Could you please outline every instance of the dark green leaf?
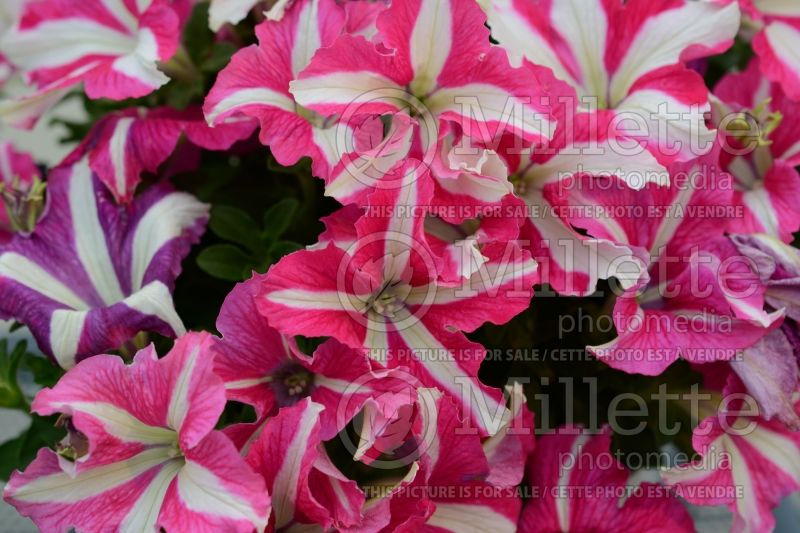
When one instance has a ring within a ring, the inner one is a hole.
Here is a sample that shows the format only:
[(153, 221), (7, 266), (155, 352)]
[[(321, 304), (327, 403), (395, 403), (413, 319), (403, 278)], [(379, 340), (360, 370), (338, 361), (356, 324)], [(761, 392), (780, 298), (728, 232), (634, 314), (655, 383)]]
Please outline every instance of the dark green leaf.
[(264, 235), (265, 239), (269, 242), (273, 242), (283, 235), (290, 225), (298, 206), (297, 200), (290, 198), (285, 198), (269, 208), (264, 215), (263, 219)]
[(260, 246), (260, 242), (258, 237), (259, 229), (256, 222), (244, 211), (232, 207), (224, 206), (217, 206), (212, 209), (209, 225), (211, 231), (221, 238), (243, 245), (252, 251), (257, 251)]
[(277, 262), (280, 258), (303, 248), (303, 246), (297, 243), (289, 241), (279, 241), (270, 246), (269, 255), (273, 262)]
[(241, 281), (248, 277), (243, 274), (249, 268), (253, 267), (251, 258), (236, 246), (229, 244), (219, 244), (213, 245), (201, 251), (197, 258), (197, 263), (199, 267), (212, 276), (229, 281)]
[(24, 404), (24, 399), (18, 383), (18, 371), (20, 360), (25, 353), (27, 344), (25, 340), (18, 342), (9, 354), (8, 342), (7, 338), (0, 341), (0, 406), (10, 408), (14, 408)]
[(212, 73), (217, 72), (226, 66), (230, 61), (232, 55), (237, 51), (237, 47), (233, 43), (227, 42), (220, 42), (215, 44), (211, 50), (210, 54), (201, 64), (201, 70)]
[(44, 417), (33, 415), (31, 425), (18, 437), (0, 445), (0, 479), (7, 480), (14, 470), (26, 468), (41, 447), (53, 447), (63, 436), (64, 430), (54, 426), (58, 416)]
[(311, 356), (317, 348), (330, 337), (305, 337), (301, 335), (294, 336), (294, 338), (297, 345), (301, 352), (307, 355)]

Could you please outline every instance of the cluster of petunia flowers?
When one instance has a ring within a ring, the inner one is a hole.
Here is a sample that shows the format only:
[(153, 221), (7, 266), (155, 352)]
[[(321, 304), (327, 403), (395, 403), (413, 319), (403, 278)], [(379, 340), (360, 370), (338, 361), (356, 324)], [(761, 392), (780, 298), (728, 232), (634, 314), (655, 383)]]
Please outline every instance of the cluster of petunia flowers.
[[(67, 372), (55, 386), (38, 392), (31, 409), (41, 415), (61, 414), (68, 433), (56, 450), (42, 449), (25, 471), (12, 474), (3, 497), (45, 531), (411, 531), (693, 531), (685, 503), (729, 506), (736, 531), (770, 531), (780, 498), (800, 488), (797, 322), (800, 318), (800, 253), (789, 244), (800, 225), (800, 4), (775, 0), (355, 0), (280, 0), (256, 28), (258, 43), (239, 50), (219, 74), (201, 109), (134, 108), (110, 114), (95, 124), (83, 143), (47, 176), (47, 203), (43, 215), (30, 208), (42, 188), (32, 158), (0, 144), (0, 172), (7, 209), (0, 219), (0, 314), (27, 325), (42, 351)], [(486, 349), (466, 336), (486, 323), (502, 325), (532, 305), (533, 285), (546, 284), (563, 296), (590, 296), (604, 279), (619, 289), (612, 314), (617, 336), (608, 344), (586, 347), (594, 357), (621, 371), (656, 376), (680, 358), (707, 376), (705, 387), (725, 396), (747, 393), (758, 403), (756, 415), (731, 402), (710, 413), (693, 431), (698, 461), (664, 471), (659, 480), (622, 499), (631, 475), (621, 464), (587, 460), (610, 453), (610, 430), (591, 435), (573, 426), (533, 438), (533, 418), (519, 384), (499, 391), (477, 377)], [(307, 156), (327, 195), (341, 202), (316, 244), (291, 254), (232, 290), (218, 314), (217, 335), (186, 331), (171, 298), (181, 262), (205, 230), (209, 207), (165, 180), (142, 189), (141, 175), (158, 170), (176, 150), (225, 150), (256, 132), (278, 162), (288, 166)], [(0, 27), (2, 75), (23, 74), (31, 92), (0, 103), (3, 119), (26, 128), (78, 85), (88, 97), (121, 100), (145, 96), (166, 83), (193, 0), (23, 0), (8, 3), (9, 23)], [(725, 52), (738, 36), (751, 40), (755, 55), (744, 71), (728, 74), (710, 91), (698, 72), (706, 58)], [(329, 456), (332, 440), (343, 442), (353, 461), (386, 473), (368, 486), (348, 478)], [(254, 0), (211, 0), (211, 29), (240, 22), (259, 3)], [(160, 358), (151, 345), (138, 351), (130, 363), (106, 352), (133, 345), (142, 331), (177, 338), (171, 351)], [(257, 421), (219, 427), (228, 400), (253, 405)], [(753, 431), (734, 433), (727, 428), (752, 422)], [(552, 489), (602, 487), (595, 494)], [(731, 460), (712, 460), (723, 449)]]

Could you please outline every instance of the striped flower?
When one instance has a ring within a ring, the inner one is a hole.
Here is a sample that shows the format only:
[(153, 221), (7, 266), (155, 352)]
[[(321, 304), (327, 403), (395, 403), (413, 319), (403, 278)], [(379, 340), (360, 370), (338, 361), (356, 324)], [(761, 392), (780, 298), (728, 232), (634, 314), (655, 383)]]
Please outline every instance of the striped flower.
[(266, 528), (270, 500), (262, 478), (250, 469), (231, 441), (214, 427), (226, 403), (223, 383), (213, 373), (213, 358), (209, 349), (214, 340), (208, 333), (182, 336), (167, 355), (159, 360), (152, 346), (139, 352), (129, 367), (117, 356), (98, 355), (74, 367), (51, 389), (45, 389), (36, 396), (32, 409), (43, 416), (59, 413), (68, 418), (69, 434), (57, 453), (44, 447), (26, 471), (13, 473), (3, 497), (44, 531), (118, 531), (134, 533), (160, 531), (224, 531), (248, 533)]
[(41, 102), (51, 105), (70, 87), (83, 81), (85, 93), (92, 99), (105, 98), (120, 100), (145, 96), (169, 81), (169, 77), (157, 68), (157, 62), (169, 60), (176, 52), (180, 34), (180, 18), (168, 0), (33, 0), (25, 4), (20, 22), (0, 40), (0, 51), (38, 90), (12, 105), (0, 106), (0, 112), (18, 124), (32, 126), (37, 116), (47, 108)]
[(537, 277), (537, 264), (513, 242), (494, 242), (481, 249), (483, 264), (471, 270), (472, 276), (453, 283), (441, 282), (441, 261), (427, 246), (424, 232), (425, 208), (430, 202), (433, 186), (428, 172), (409, 160), (398, 172), (401, 188), (380, 189), (370, 197), (370, 206), (356, 223), (357, 237), (355, 245), (347, 252), (331, 242), (324, 248), (302, 250), (286, 256), (270, 269), (263, 281), (258, 299), (258, 309), (280, 333), (310, 337), (331, 336), (353, 348), (367, 351), (376, 361), (389, 367), (407, 366), (424, 385), (437, 387), (463, 402), (463, 412), (485, 435), (497, 432), (494, 413), (503, 411), (499, 392), (482, 384), (477, 376), (478, 367), (486, 352), (482, 346), (469, 340), (462, 332), (474, 330), (486, 322), (505, 323), (528, 306)]
[(273, 495), (271, 524), (276, 531), (303, 530), (347, 530), (352, 526), (357, 531), (369, 531), (358, 527), (363, 525), (361, 511), (365, 498), (356, 481), (346, 478), (329, 459), (321, 437), (320, 413), (326, 408), (306, 398), (293, 406), (284, 408), (274, 417), (268, 420), (259, 436), (247, 453), (246, 459), (249, 465), (265, 479), (268, 492)]
[(760, 59), (762, 72), (770, 80), (781, 85), (784, 92), (793, 100), (800, 100), (800, 57), (797, 52), (800, 47), (800, 4), (789, 0), (740, 0), (743, 12), (747, 15), (753, 26), (759, 30), (752, 42), (753, 49)]
[(88, 155), (90, 167), (110, 190), (119, 203), (129, 203), (133, 198), (143, 172), (156, 172), (161, 164), (172, 155), (182, 136), (193, 146), (209, 150), (227, 150), (236, 142), (249, 137), (256, 127), (255, 122), (246, 118), (233, 119), (212, 128), (206, 123), (199, 108), (195, 107), (180, 112), (164, 107), (155, 109), (133, 108), (107, 115), (97, 122), (81, 144), (68, 158), (66, 162), (73, 162)]
[(545, 435), (538, 439), (527, 470), (532, 493), (539, 496), (529, 499), (521, 514), (518, 530), (525, 533), (542, 532), (597, 531), (683, 532), (687, 533), (695, 531), (692, 519), (680, 500), (659, 487), (649, 483), (640, 484), (639, 490), (626, 497), (620, 497), (626, 490), (631, 473), (622, 463), (618, 462), (611, 445), (611, 432), (606, 430), (598, 434), (572, 427), (563, 427), (555, 434)]
[[(744, 413), (753, 412), (750, 405), (744, 405), (739, 412), (736, 407), (729, 413), (720, 413), (704, 419), (693, 431), (692, 446), (701, 457), (697, 461), (676, 467), (662, 473), (662, 480), (688, 502), (695, 505), (726, 505), (734, 516), (731, 531), (765, 533), (775, 530), (775, 518), (772, 511), (777, 507), (783, 497), (800, 489), (800, 433), (789, 430), (780, 422), (748, 417)], [(797, 412), (800, 404), (794, 403)]]
[(91, 171), (85, 159), (53, 171), (48, 182), (49, 197), (47, 211), (30, 237), (17, 236), (0, 251), (0, 311), (28, 325), (42, 350), (65, 368), (71, 368), (79, 359), (118, 347), (141, 331), (155, 331), (168, 336), (183, 334), (184, 326), (173, 308), (171, 289), (180, 269), (180, 262), (203, 231), (208, 208), (193, 197), (161, 185), (151, 188), (126, 207), (117, 206), (108, 190)]
[(709, 111), (708, 92), (700, 76), (686, 67), (686, 61), (724, 52), (731, 44), (739, 28), (740, 18), (738, 5), (730, 0), (674, 1), (628, 0), (486, 0), (485, 4), (492, 35), (508, 52), (514, 62), (524, 57), (535, 64), (550, 67), (557, 78), (570, 84), (576, 90), (580, 109), (614, 116), (614, 132), (620, 146), (629, 147), (639, 143), (655, 155), (665, 165), (676, 160), (687, 161), (709, 150), (715, 134), (706, 128), (702, 113)]
[(277, 161), (284, 165), (292, 165), (305, 156), (312, 158), (314, 175), (326, 177), (331, 167), (338, 162), (340, 154), (335, 141), (337, 129), (327, 117), (298, 105), (289, 90), (290, 82), (295, 79), (321, 47), (328, 46), (341, 34), (345, 23), (344, 10), (332, 0), (305, 0), (293, 4), (280, 21), (267, 20), (255, 28), (259, 43), (239, 50), (225, 69), (221, 71), (204, 104), (205, 115), (212, 127), (235, 115), (244, 115), (257, 118), (261, 124), (260, 141), (270, 147)]

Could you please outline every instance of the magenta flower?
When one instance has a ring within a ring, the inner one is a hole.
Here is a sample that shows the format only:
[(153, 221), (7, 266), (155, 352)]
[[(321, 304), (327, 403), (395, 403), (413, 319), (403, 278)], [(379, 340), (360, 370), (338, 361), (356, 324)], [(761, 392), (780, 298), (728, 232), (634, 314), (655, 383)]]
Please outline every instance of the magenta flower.
[(4, 498), (45, 531), (66, 531), (73, 527), (81, 531), (119, 530), (123, 531), (190, 530), (262, 531), (266, 526), (270, 501), (262, 479), (250, 469), (231, 442), (214, 427), (225, 404), (224, 384), (213, 374), (213, 359), (209, 348), (214, 341), (208, 334), (190, 334), (179, 339), (168, 355), (159, 360), (152, 346), (139, 352), (129, 367), (117, 356), (99, 355), (82, 362), (64, 376), (54, 388), (39, 392), (32, 409), (42, 415), (61, 413), (69, 418), (70, 438), (59, 453), (43, 448), (25, 472), (15, 472), (5, 489)]

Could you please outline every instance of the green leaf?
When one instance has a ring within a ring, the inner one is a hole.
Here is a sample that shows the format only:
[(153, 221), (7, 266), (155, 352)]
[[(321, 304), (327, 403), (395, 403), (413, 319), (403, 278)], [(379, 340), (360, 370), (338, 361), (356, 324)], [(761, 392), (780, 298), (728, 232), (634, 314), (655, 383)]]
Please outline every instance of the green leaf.
[(297, 243), (290, 241), (277, 241), (270, 247), (269, 254), (272, 262), (275, 262), (284, 256), (299, 250), (303, 248), (303, 246)]
[(240, 244), (255, 252), (258, 251), (261, 246), (258, 236), (259, 230), (256, 221), (251, 218), (246, 212), (236, 208), (225, 206), (217, 206), (212, 209), (209, 225), (212, 232), (221, 238)]
[(201, 251), (197, 258), (197, 263), (200, 268), (210, 275), (214, 277), (230, 281), (243, 281), (247, 276), (243, 274), (250, 268), (254, 266), (250, 257), (237, 247), (231, 244), (220, 244), (210, 246)]
[(30, 371), (33, 377), (35, 383), (43, 387), (53, 387), (64, 373), (64, 370), (55, 365), (48, 359), (42, 356), (28, 354), (22, 361), (22, 367)]
[(199, 78), (188, 80), (183, 80), (175, 79), (169, 84), (163, 88), (166, 102), (169, 106), (179, 110), (186, 109), (192, 102), (195, 98), (203, 95), (203, 80)]
[(7, 480), (12, 472), (17, 469), (21, 470), (27, 467), (33, 459), (40, 448), (45, 447), (52, 447), (64, 436), (64, 430), (54, 426), (58, 416), (43, 417), (36, 415), (32, 415), (31, 425), (21, 435), (0, 445), (0, 479)]
[(11, 353), (8, 352), (8, 340), (3, 338), (0, 342), (0, 407), (14, 408), (24, 404), (24, 398), (18, 383), (17, 379), (20, 360), (26, 351), (27, 342), (23, 340), (17, 343)]
[(217, 72), (223, 68), (229, 63), (232, 56), (238, 49), (233, 43), (227, 42), (220, 42), (214, 44), (209, 55), (202, 63), (200, 67), (203, 72), (208, 72), (212, 73)]
[(195, 6), (185, 26), (183, 38), (184, 45), (191, 57), (196, 63), (200, 61), (211, 46), (214, 39), (214, 33), (209, 29), (208, 22), (208, 16), (209, 7), (208, 3), (201, 2)]
[(290, 225), (298, 206), (297, 200), (290, 198), (285, 198), (272, 206), (267, 210), (263, 217), (264, 237), (268, 242), (273, 242), (283, 235)]
[(307, 355), (312, 356), (315, 350), (330, 337), (305, 337), (301, 335), (298, 335), (294, 337), (297, 346), (301, 352)]

